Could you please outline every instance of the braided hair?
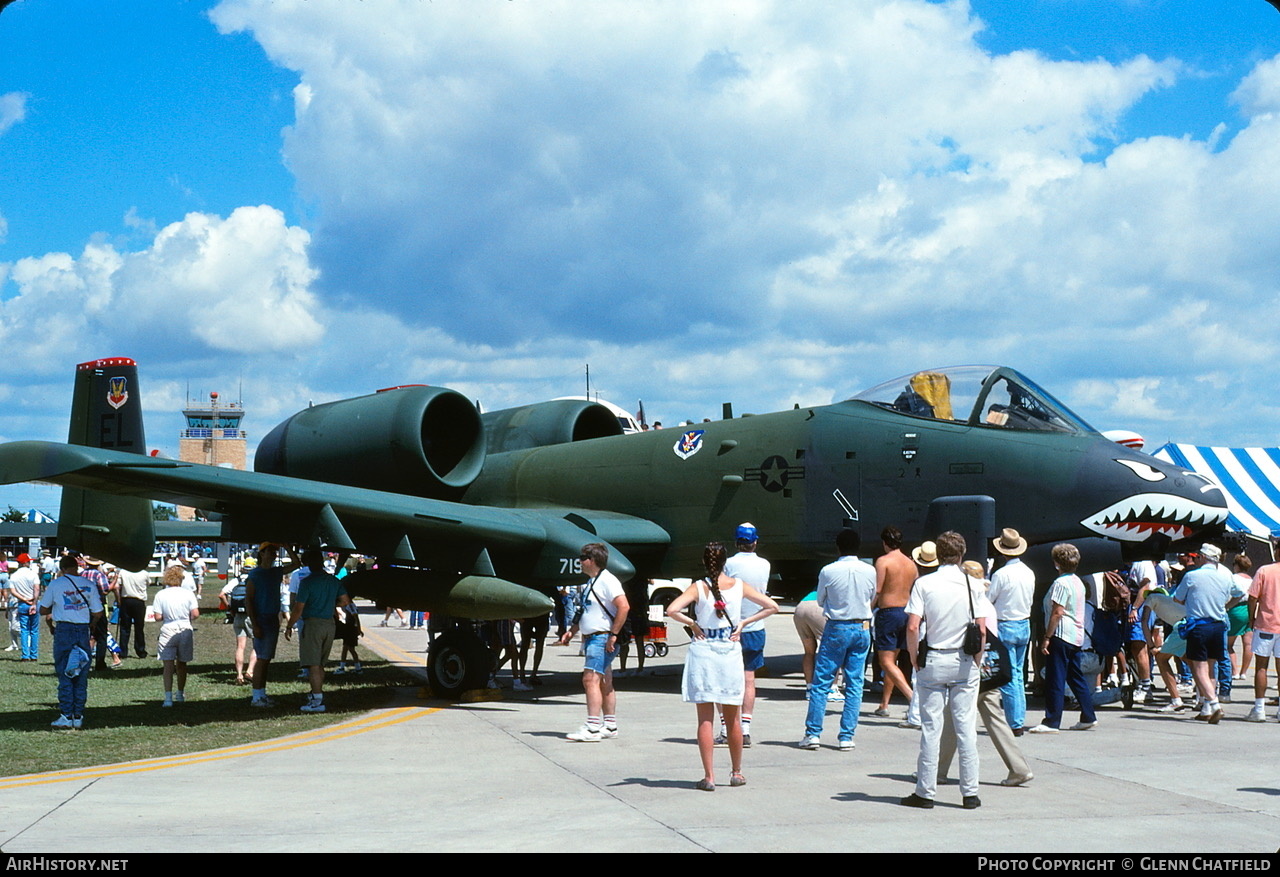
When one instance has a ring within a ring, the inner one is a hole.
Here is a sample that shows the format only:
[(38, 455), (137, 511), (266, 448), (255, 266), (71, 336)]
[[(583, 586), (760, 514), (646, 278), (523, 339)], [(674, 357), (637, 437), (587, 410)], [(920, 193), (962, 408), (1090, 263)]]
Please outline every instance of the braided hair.
[(718, 584), (718, 580), (723, 571), (727, 558), (726, 550), (721, 542), (709, 542), (704, 549), (703, 561), (707, 574), (707, 581), (714, 598), (716, 615), (728, 621), (728, 615), (726, 611), (724, 601)]

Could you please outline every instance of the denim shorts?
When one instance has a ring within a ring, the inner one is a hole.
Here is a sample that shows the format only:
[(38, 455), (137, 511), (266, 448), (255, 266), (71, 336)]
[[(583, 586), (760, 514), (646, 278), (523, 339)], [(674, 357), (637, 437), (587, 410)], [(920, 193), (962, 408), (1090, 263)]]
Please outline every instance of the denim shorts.
[(605, 632), (585, 637), (585, 660), (584, 669), (604, 675), (609, 671), (611, 663), (617, 654), (616, 642), (614, 652), (607, 652), (606, 647), (609, 637), (609, 633)]
[(743, 631), (740, 636), (745, 671), (755, 671), (764, 666), (764, 653), (766, 633), (763, 629), (756, 631)]

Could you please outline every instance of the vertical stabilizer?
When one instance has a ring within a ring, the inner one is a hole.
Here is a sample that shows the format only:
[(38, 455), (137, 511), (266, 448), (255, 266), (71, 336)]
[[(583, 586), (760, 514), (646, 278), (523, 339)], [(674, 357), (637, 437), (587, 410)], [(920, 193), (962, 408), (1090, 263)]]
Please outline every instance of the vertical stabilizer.
[[(64, 487), (58, 524), (58, 542), (64, 546), (93, 555), (130, 570), (145, 569), (151, 560), (155, 542), (152, 504), (147, 498), (119, 496), (82, 488)], [(146, 455), (146, 451), (136, 363), (128, 358), (110, 358), (81, 363), (76, 370), (68, 443)]]

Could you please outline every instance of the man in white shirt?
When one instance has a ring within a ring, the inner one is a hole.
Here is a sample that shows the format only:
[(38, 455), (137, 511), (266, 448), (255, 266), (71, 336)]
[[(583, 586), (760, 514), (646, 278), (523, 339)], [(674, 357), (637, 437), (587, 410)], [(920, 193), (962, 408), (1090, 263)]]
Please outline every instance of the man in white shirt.
[(118, 592), (120, 596), (120, 608), (117, 638), (122, 659), (128, 657), (131, 633), (136, 657), (147, 658), (144, 624), (150, 579), (149, 575), (145, 570), (131, 571), (121, 569), (116, 572)]
[[(915, 689), (920, 699), (922, 729), (917, 766), (917, 789), (899, 802), (905, 806), (930, 809), (934, 806), (939, 750), (945, 714), (949, 710), (956, 731), (962, 804), (966, 810), (982, 806), (977, 794), (979, 761), (977, 752), (976, 705), (989, 602), (978, 586), (960, 567), (967, 546), (963, 537), (952, 530), (937, 536), (938, 571), (917, 579), (908, 604), (908, 649), (917, 672)], [(963, 648), (969, 623), (976, 623), (980, 638), (977, 654), (966, 654)], [(926, 626), (927, 647), (922, 647), (921, 625)]]
[(1025, 681), (1026, 660), (1030, 638), (1030, 615), (1035, 589), (1035, 576), (1031, 568), (1022, 562), (1020, 556), (1026, 551), (1027, 542), (1015, 529), (1005, 528), (1000, 536), (992, 540), (993, 549), (1005, 559), (1003, 565), (992, 574), (987, 596), (994, 606), (998, 622), (998, 636), (1008, 649), (1012, 674), (1009, 682), (1001, 688), (1001, 701), (1009, 726), (1016, 737), (1023, 734), (1026, 710)]
[(35, 662), (39, 656), (39, 612), (38, 607), (42, 587), (40, 574), (35, 567), (35, 563), (27, 554), (22, 553), (15, 559), (19, 567), (11, 572), (9, 582), (9, 594), (16, 603), (14, 610), (19, 623), (21, 654), (21, 660)]
[(601, 543), (589, 543), (583, 547), (580, 557), (581, 569), (590, 578), (580, 591), (580, 616), (572, 621), (570, 628), (557, 642), (565, 646), (578, 631), (582, 630), (586, 658), (583, 674), (583, 683), (587, 704), (587, 722), (577, 731), (566, 736), (574, 742), (596, 742), (617, 737), (616, 701), (611, 664), (617, 653), (617, 640), (629, 612), (629, 605), (623, 588), (617, 577), (607, 570), (608, 548)]
[(813, 682), (810, 690), (804, 736), (798, 745), (805, 749), (818, 749), (828, 699), (838, 669), (845, 668), (846, 692), (838, 739), (838, 749), (845, 751), (855, 749), (854, 739), (861, 705), (866, 659), (871, 645), (869, 627), (876, 590), (876, 574), (873, 566), (857, 558), (861, 538), (853, 529), (844, 529), (837, 536), (836, 543), (840, 558), (822, 569), (818, 578), (817, 599), (826, 620), (816, 659)]
[[(758, 540), (758, 529), (748, 521), (737, 527), (736, 540), (738, 552), (727, 560), (724, 569), (726, 575), (739, 579), (765, 595), (772, 565), (757, 554)], [(744, 664), (744, 692), (741, 720), (744, 747), (751, 747), (751, 722), (755, 699), (755, 672), (764, 666), (764, 651), (766, 639), (765, 622), (761, 620), (744, 627), (740, 638)], [(743, 600), (741, 615), (747, 619), (763, 608), (749, 600)], [(716, 740), (717, 745), (728, 744), (723, 733)]]

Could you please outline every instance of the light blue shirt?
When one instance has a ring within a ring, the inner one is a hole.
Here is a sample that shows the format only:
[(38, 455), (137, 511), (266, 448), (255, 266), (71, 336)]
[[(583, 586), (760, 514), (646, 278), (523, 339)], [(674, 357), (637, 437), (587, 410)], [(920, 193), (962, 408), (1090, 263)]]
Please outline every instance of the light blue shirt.
[(1209, 564), (1187, 572), (1173, 595), (1174, 599), (1185, 604), (1188, 616), (1226, 622), (1228, 616), (1227, 602), (1244, 596), (1244, 592), (1239, 586), (1234, 577), (1217, 564)]
[(849, 554), (822, 568), (818, 578), (817, 599), (827, 619), (838, 620), (869, 619), (872, 613), (871, 604), (875, 596), (876, 576), (874, 567), (855, 556)]

